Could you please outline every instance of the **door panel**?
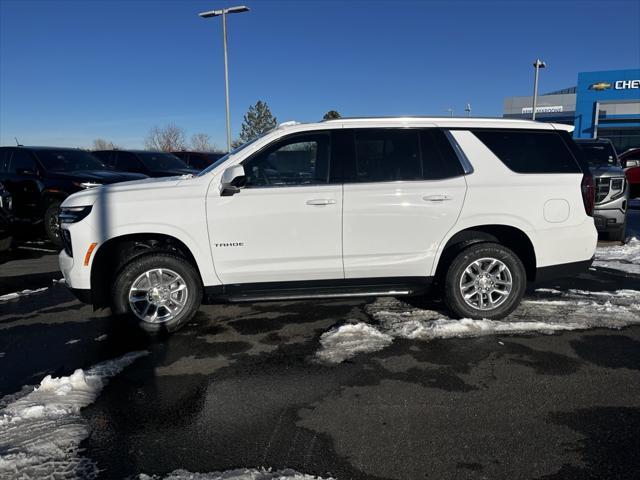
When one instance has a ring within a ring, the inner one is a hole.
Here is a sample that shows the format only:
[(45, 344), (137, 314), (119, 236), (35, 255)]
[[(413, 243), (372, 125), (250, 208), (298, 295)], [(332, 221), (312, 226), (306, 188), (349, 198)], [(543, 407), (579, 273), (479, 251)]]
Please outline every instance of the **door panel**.
[(343, 278), (341, 222), (342, 200), (342, 187), (338, 185), (323, 185), (275, 188), (248, 188), (231, 197), (221, 197), (217, 188), (210, 188), (207, 209), (212, 252), (217, 275), (224, 284), (305, 280), (334, 279)]
[(466, 183), (463, 176), (444, 180), (355, 184), (344, 184), (344, 206), (343, 233), (345, 278), (372, 277), (396, 277), (429, 276), (438, 247), (448, 231), (454, 226), (463, 204), (466, 191)]
[(329, 183), (330, 134), (318, 131), (306, 134), (295, 134), (277, 141), (243, 162), (246, 186), (233, 196), (220, 196), (220, 185), (209, 189), (208, 212), (210, 239), (215, 268), (219, 278), (224, 284), (332, 279), (344, 279), (342, 260), (342, 185)]

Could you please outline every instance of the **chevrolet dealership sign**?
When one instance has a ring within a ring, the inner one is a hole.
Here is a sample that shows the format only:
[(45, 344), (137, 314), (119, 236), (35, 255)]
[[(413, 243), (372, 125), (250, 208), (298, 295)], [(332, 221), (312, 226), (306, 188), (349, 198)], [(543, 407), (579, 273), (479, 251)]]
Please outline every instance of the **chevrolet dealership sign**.
[[(563, 106), (536, 106), (536, 113), (559, 113), (563, 112)], [(522, 114), (531, 114), (533, 111), (533, 107), (522, 107)]]
[(615, 81), (614, 88), (618, 90), (633, 89), (640, 89), (640, 79), (637, 79), (633, 80), (621, 80)]

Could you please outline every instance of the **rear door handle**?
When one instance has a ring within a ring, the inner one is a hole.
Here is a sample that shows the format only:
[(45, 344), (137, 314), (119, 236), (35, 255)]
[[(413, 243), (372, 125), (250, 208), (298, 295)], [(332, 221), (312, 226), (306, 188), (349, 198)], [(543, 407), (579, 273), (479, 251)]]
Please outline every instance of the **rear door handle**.
[(424, 196), (423, 199), (424, 201), (433, 202), (440, 202), (453, 200), (451, 199), (454, 198), (450, 196), (445, 194), (440, 194), (436, 195), (432, 195)]
[(307, 200), (306, 203), (308, 205), (320, 206), (327, 205), (332, 205), (336, 203), (336, 200), (332, 199), (310, 199), (312, 200)]

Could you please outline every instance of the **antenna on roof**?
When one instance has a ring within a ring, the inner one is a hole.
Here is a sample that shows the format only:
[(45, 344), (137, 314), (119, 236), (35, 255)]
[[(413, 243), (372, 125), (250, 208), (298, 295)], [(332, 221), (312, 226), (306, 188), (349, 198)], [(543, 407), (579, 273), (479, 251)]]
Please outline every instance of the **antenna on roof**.
[(14, 136), (15, 142), (16, 142), (16, 146), (22, 146), (24, 145), (20, 144), (17, 138), (17, 137)]

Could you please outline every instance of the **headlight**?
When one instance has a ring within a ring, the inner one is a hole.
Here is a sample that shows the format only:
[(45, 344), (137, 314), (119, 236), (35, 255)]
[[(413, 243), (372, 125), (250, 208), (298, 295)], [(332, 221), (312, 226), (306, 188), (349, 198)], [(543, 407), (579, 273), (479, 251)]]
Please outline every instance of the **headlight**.
[(77, 207), (62, 207), (59, 212), (58, 216), (60, 224), (69, 224), (76, 223), (88, 216), (92, 209), (92, 206), (81, 206)]
[(73, 182), (74, 185), (78, 187), (85, 188), (85, 189), (90, 188), (98, 187), (102, 185), (103, 184), (99, 183), (87, 181), (88, 182)]
[(620, 178), (616, 178), (612, 180), (611, 185), (611, 189), (615, 191), (623, 190), (624, 186), (624, 179)]

